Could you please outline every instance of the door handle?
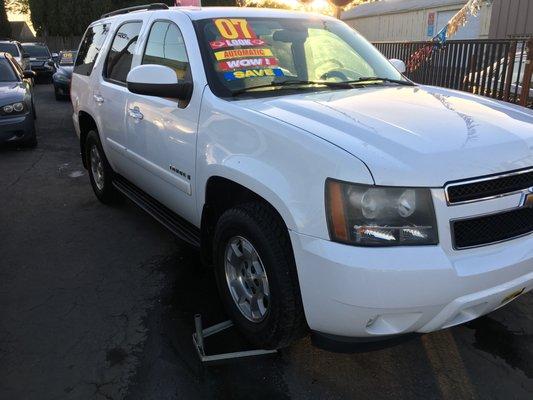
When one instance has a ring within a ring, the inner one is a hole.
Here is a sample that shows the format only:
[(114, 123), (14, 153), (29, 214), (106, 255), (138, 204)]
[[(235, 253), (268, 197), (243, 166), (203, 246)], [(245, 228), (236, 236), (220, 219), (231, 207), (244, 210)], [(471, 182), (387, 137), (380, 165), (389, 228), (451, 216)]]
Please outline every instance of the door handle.
[(101, 95), (95, 94), (93, 96), (94, 101), (98, 104), (100, 104), (104, 103), (104, 99)]
[(144, 116), (140, 111), (138, 107), (132, 107), (134, 108), (129, 108), (128, 113), (129, 116), (137, 121), (137, 122), (143, 119), (144, 117)]

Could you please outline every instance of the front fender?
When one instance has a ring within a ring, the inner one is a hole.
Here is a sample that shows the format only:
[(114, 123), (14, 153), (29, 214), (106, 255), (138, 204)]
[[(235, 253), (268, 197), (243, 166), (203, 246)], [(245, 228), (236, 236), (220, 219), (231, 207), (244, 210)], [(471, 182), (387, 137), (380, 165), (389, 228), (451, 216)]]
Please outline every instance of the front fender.
[(265, 199), (279, 212), (288, 228), (297, 232), (325, 239), (329, 239), (325, 210), (324, 187), (327, 177), (367, 184), (373, 184), (373, 178), (364, 163), (342, 149), (301, 129), (265, 115), (240, 106), (238, 101), (228, 101), (217, 98), (206, 88), (199, 121), (197, 153), (197, 167), (198, 219), (202, 211), (205, 200), (206, 183), (212, 176), (219, 176), (235, 182), (254, 192)]

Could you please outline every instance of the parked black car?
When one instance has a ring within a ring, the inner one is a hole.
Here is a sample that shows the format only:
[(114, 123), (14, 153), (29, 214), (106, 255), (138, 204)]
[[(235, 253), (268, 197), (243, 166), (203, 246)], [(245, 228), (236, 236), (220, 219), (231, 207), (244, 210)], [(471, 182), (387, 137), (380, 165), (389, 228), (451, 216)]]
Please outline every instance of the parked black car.
[(37, 139), (35, 127), (35, 120), (36, 116), (33, 99), (33, 87), (30, 80), (35, 77), (35, 72), (31, 71), (23, 71), (21, 67), (9, 53), (0, 53), (0, 144), (5, 143), (17, 143), (27, 147), (35, 147), (37, 144)]
[(30, 59), (31, 68), (37, 75), (37, 79), (42, 79), (49, 82), (56, 71), (56, 65), (53, 54), (51, 53), (46, 45), (41, 43), (23, 43), (22, 46), (25, 52), (29, 55)]
[(61, 100), (69, 97), (70, 93), (70, 86), (72, 75), (73, 68), (75, 59), (76, 59), (77, 51), (71, 50), (62, 50), (59, 55), (59, 59), (56, 72), (53, 76), (53, 81), (56, 100)]

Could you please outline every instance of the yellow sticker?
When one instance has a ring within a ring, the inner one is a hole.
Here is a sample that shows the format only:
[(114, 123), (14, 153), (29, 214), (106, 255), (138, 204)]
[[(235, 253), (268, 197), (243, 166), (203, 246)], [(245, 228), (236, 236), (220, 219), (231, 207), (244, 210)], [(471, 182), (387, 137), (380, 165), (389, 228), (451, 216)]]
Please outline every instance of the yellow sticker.
[(250, 48), (244, 49), (238, 49), (219, 51), (214, 53), (215, 57), (218, 61), (222, 60), (239, 58), (262, 57), (272, 57), (273, 55), (272, 50), (265, 48), (260, 49)]

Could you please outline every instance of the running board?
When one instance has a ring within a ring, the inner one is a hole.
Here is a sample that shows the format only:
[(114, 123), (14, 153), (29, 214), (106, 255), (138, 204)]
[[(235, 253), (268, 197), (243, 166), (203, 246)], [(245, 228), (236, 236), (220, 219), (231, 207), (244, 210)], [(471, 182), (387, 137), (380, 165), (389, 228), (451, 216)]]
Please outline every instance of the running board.
[(174, 212), (162, 204), (133, 184), (123, 177), (117, 174), (114, 178), (113, 185), (122, 193), (146, 212), (158, 221), (169, 230), (177, 237), (195, 247), (200, 247), (200, 230), (195, 226), (179, 216)]

